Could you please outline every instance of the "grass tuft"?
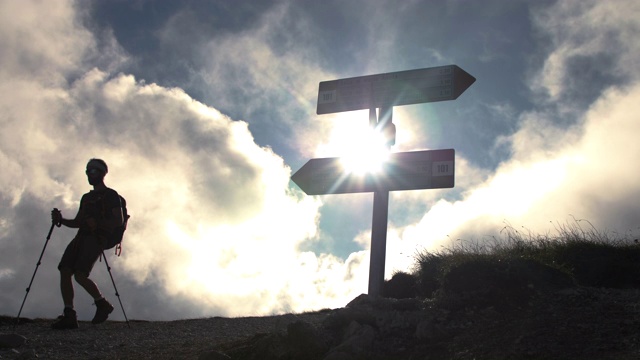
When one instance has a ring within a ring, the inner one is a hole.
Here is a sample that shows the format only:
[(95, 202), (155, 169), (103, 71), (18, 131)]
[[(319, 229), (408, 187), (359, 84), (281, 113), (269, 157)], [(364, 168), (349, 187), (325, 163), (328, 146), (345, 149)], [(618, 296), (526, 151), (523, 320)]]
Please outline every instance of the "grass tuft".
[[(475, 299), (485, 297), (493, 300), (515, 298), (519, 301), (527, 301), (534, 292), (559, 289), (576, 285), (611, 288), (640, 288), (640, 246), (637, 239), (599, 231), (588, 221), (574, 219), (573, 223), (555, 224), (555, 234), (548, 233), (543, 235), (534, 234), (525, 228), (517, 229), (507, 223), (498, 236), (486, 238), (481, 241), (458, 240), (439, 251), (418, 251), (415, 256), (415, 265), (411, 273), (396, 274), (395, 294), (411, 294), (424, 298), (450, 298), (452, 294), (471, 294)], [(412, 291), (399, 289), (397, 284), (409, 284)]]

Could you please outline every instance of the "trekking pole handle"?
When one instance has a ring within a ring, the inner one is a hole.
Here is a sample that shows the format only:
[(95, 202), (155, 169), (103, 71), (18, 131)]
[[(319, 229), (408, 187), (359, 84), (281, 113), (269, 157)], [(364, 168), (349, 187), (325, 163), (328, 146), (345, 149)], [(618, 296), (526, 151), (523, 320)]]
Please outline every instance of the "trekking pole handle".
[(54, 208), (53, 211), (54, 212), (59, 214), (60, 215), (56, 222), (55, 220), (54, 223), (57, 227), (61, 227), (62, 223), (62, 218), (60, 210), (58, 208)]

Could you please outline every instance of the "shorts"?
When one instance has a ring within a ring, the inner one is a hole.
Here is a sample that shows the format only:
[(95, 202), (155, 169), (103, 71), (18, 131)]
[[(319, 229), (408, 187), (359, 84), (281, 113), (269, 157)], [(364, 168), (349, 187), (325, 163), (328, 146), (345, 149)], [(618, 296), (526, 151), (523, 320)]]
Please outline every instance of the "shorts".
[(66, 269), (70, 269), (74, 273), (83, 273), (88, 277), (95, 263), (103, 252), (103, 249), (96, 237), (92, 235), (86, 235), (82, 236), (76, 236), (68, 245), (64, 252), (58, 267), (59, 270)]

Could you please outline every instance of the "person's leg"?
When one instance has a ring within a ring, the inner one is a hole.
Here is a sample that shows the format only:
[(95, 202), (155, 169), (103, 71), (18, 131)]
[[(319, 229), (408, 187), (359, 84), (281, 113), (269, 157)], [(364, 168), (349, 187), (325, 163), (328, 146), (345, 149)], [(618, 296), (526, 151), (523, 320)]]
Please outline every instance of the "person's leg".
[(96, 308), (96, 312), (92, 321), (93, 324), (98, 324), (106, 321), (109, 315), (114, 309), (114, 308), (102, 295), (98, 287), (86, 274), (82, 273), (76, 273), (75, 276), (76, 281), (93, 297), (95, 302)]
[(103, 297), (96, 283), (89, 278), (86, 274), (80, 272), (76, 272), (75, 277), (76, 282), (84, 288), (87, 292), (91, 296), (96, 300), (103, 298)]
[(62, 296), (63, 301), (65, 308), (69, 308), (74, 309), (74, 289), (72, 281), (72, 271), (69, 269), (60, 269), (60, 288)]
[(80, 259), (77, 264), (77, 270), (75, 273), (75, 280), (93, 297), (96, 307), (96, 312), (92, 322), (94, 324), (98, 324), (106, 321), (109, 315), (113, 310), (114, 308), (102, 295), (96, 283), (89, 278), (89, 275), (95, 263), (103, 253), (102, 247), (95, 237), (87, 237), (84, 241)]
[(79, 255), (79, 245), (77, 240), (75, 237), (67, 246), (65, 250), (58, 266), (58, 269), (60, 273), (60, 290), (65, 308), (73, 308), (74, 300), (74, 289), (72, 281), (72, 277), (74, 272), (76, 262)]
[(51, 325), (53, 329), (73, 329), (78, 328), (77, 316), (73, 307), (74, 291), (72, 280), (72, 271), (67, 268), (60, 268), (60, 288), (65, 308), (64, 309), (63, 314), (56, 322)]
[(52, 328), (57, 329), (73, 329), (78, 328), (77, 317), (74, 308), (74, 289), (72, 280), (74, 264), (78, 251), (77, 242), (75, 239), (70, 242), (65, 251), (58, 266), (58, 269), (60, 273), (60, 289), (64, 306), (63, 314), (56, 322), (52, 324)]

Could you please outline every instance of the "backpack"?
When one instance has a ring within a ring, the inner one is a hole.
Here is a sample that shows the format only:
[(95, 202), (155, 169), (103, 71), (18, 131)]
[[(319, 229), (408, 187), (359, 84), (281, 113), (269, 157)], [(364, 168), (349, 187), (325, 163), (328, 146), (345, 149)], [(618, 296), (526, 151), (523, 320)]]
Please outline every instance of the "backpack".
[(123, 239), (124, 233), (127, 227), (128, 221), (130, 217), (127, 210), (126, 206), (126, 202), (125, 198), (118, 194), (122, 211), (123, 217), (123, 224), (115, 228), (111, 236), (107, 237), (104, 245), (104, 249), (107, 250), (115, 247), (115, 254), (119, 256), (122, 251), (122, 247), (121, 243)]

